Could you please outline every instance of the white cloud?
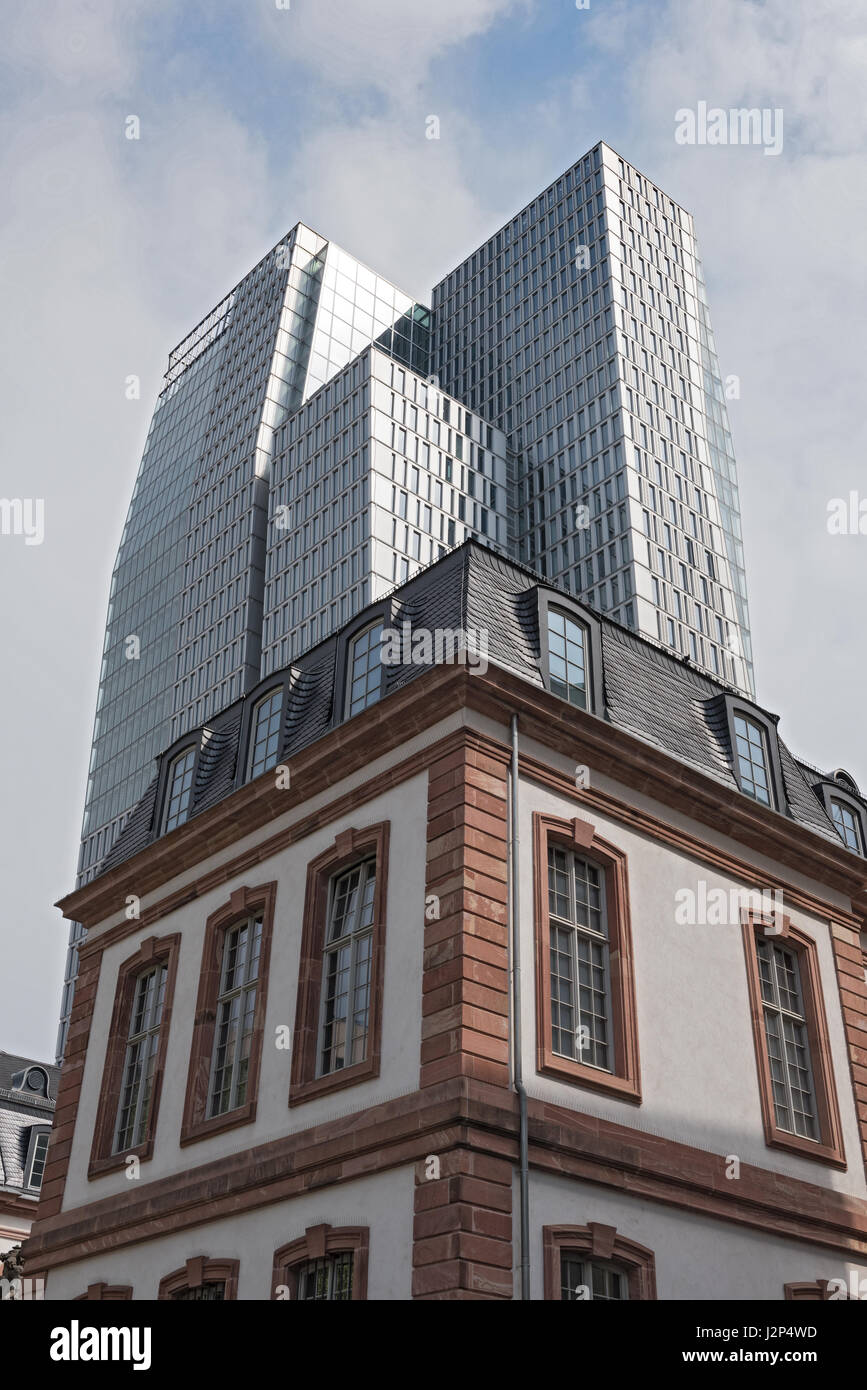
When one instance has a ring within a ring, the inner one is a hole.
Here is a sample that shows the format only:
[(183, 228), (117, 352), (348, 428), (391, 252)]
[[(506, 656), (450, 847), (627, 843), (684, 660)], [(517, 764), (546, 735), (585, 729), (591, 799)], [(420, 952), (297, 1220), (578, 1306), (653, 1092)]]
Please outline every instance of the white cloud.
[(486, 32), (495, 22), (526, 10), (533, 0), (392, 0), (367, 0), (362, 4), (338, 0), (292, 0), (290, 9), (278, 9), (276, 3), (264, 5), (260, 11), (268, 41), (281, 47), (288, 57), (306, 64), (325, 81), (342, 87), (375, 86), (390, 96), (407, 94), (422, 81), (432, 62), (452, 48)]
[[(611, 142), (695, 215), (722, 371), (741, 378), (741, 399), (729, 405), (738, 464), (759, 699), (781, 714), (781, 733), (795, 751), (821, 766), (848, 765), (867, 789), (867, 755), (863, 731), (864, 655), (857, 625), (867, 570), (867, 538), (827, 536), (826, 501), (856, 488), (867, 496), (862, 370), (867, 351), (867, 334), (861, 309), (867, 288), (862, 231), (867, 213), (864, 90), (867, 62), (861, 4), (812, 0), (769, 0), (762, 5), (720, 0), (711, 7), (673, 0), (639, 44), (621, 22), (624, 6), (617, 7), (605, 31), (605, 45), (622, 61), (623, 136)], [(753, 147), (687, 147), (674, 144), (675, 111), (703, 100), (723, 107), (772, 105), (785, 111), (785, 146), (780, 157), (769, 158)]]

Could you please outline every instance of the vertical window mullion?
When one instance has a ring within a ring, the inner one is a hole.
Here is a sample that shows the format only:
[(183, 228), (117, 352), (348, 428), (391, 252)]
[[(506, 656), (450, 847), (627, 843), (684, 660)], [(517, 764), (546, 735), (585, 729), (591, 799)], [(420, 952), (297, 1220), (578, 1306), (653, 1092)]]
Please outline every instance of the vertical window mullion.
[[(375, 901), (371, 904), (371, 923), (364, 921), (366, 893), (371, 885), (375, 894), (376, 861), (365, 861), (335, 875), (329, 884), (327, 913), (324, 936), (317, 1044), (318, 1075), (325, 1076), (352, 1065), (356, 1042), (355, 1023), (360, 973), (360, 952), (362, 943), (370, 941), (367, 990), (368, 1004), (362, 1042), (364, 1055), (357, 1060), (364, 1061), (368, 1053), (370, 1029), (370, 992), (373, 964), (373, 948)], [(341, 1068), (335, 1065), (335, 1040), (338, 1018), (334, 1007), (341, 996), (344, 1000), (343, 1062)], [(346, 994), (338, 994), (341, 953), (346, 956)], [(332, 940), (334, 929), (340, 929), (340, 937)], [(344, 913), (343, 921), (339, 919), (338, 912)], [(350, 886), (355, 875), (355, 887)]]
[[(254, 1019), (258, 992), (259, 958), (261, 948), (260, 917), (254, 916), (225, 931), (211, 1068), (209, 1114), (211, 1118), (237, 1108), (244, 1103), (240, 1093), (241, 1067), (246, 1060), (249, 1075), (249, 1055), (243, 1057), (248, 996), (252, 996), (252, 1011)], [(254, 1023), (251, 1019), (249, 1047), (251, 1051)], [(231, 989), (226, 988), (229, 977), (238, 981)], [(246, 1099), (246, 1077), (243, 1094)], [(232, 962), (230, 977), (229, 966), (230, 958)], [(221, 1059), (221, 1035), (223, 1040)]]

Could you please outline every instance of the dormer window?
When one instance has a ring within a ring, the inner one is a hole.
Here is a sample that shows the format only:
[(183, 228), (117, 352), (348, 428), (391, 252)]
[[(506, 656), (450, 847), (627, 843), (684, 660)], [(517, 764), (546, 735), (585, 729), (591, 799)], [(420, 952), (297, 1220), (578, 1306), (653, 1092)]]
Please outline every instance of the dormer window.
[(26, 1169), (26, 1186), (32, 1189), (40, 1189), (42, 1184), (50, 1132), (50, 1128), (46, 1126), (33, 1126), (30, 1131)]
[(351, 643), (349, 663), (346, 717), (351, 717), (379, 701), (381, 694), (382, 677), (381, 654), (383, 623), (379, 620), (362, 631)]
[(47, 1072), (41, 1066), (34, 1066), (14, 1075), (12, 1079), (12, 1085), (13, 1089), (21, 1090), (32, 1096), (38, 1096), (46, 1099), (49, 1098), (49, 1088)]
[(813, 779), (814, 790), (839, 837), (849, 851), (863, 856), (867, 851), (867, 824), (864, 812), (864, 801), (853, 778), (842, 769), (837, 769), (817, 782)]
[(584, 625), (562, 609), (550, 607), (548, 611), (548, 666), (551, 692), (583, 709), (588, 708), (588, 670), (587, 631)]
[(196, 748), (191, 746), (172, 760), (168, 775), (164, 832), (169, 832), (187, 820), (191, 801), (193, 776), (195, 764)]
[(775, 718), (735, 695), (721, 694), (707, 704), (713, 724), (724, 711), (727, 728), (727, 743), (731, 758), (731, 769), (738, 788), (743, 794), (762, 805), (785, 815), (790, 813), (786, 780), (784, 776)]
[(864, 853), (860, 820), (855, 811), (847, 803), (836, 797), (832, 796), (830, 800), (831, 811), (834, 824), (841, 838), (848, 848), (859, 854)]
[(742, 713), (736, 712), (734, 716), (735, 748), (736, 769), (740, 788), (747, 795), (767, 806), (773, 805), (770, 781), (768, 752), (764, 730), (759, 724)]
[(250, 753), (249, 776), (252, 780), (276, 765), (280, 751), (280, 741), (281, 719), (283, 707), (283, 688), (279, 687), (268, 694), (256, 704), (253, 714), (250, 741)]
[(601, 630), (598, 617), (550, 589), (540, 588), (537, 592), (540, 671), (546, 688), (554, 695), (579, 709), (602, 716), (605, 704), (604, 697)]

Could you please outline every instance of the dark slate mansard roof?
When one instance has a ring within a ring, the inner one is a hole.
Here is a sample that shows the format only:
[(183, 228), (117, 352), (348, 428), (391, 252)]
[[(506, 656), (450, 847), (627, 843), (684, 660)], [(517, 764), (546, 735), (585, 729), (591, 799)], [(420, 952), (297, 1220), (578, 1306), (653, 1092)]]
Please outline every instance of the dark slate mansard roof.
[[(536, 687), (543, 687), (538, 626), (538, 591), (560, 594), (600, 624), (606, 720), (737, 791), (725, 698), (731, 696), (764, 713), (774, 726), (778, 720), (737, 691), (704, 674), (690, 663), (589, 608), (556, 585), (471, 539), (391, 592), (393, 626), (409, 621), (412, 629), (482, 631), (487, 634), (489, 663), (507, 668)], [(299, 657), (287, 671), (272, 673), (276, 681), (290, 673), (292, 694), (284, 715), (280, 760), (285, 761), (342, 722), (341, 693), (335, 690), (339, 646), (349, 625)], [(197, 762), (190, 818), (223, 800), (235, 788), (244, 702), (243, 698), (213, 718), (198, 734), (208, 734)], [(838, 845), (842, 843), (823, 805), (818, 786), (833, 779), (796, 760), (780, 739), (779, 754), (789, 815), (797, 822)], [(101, 864), (99, 874), (122, 864), (159, 836), (155, 816), (158, 780), (156, 776)], [(417, 663), (385, 667), (385, 696), (422, 674), (429, 667)], [(351, 628), (362, 626), (365, 612), (373, 618), (386, 600), (380, 599), (352, 619)]]
[[(0, 1051), (0, 1188), (23, 1189), (30, 1130), (33, 1125), (50, 1125), (53, 1119), (60, 1071), (59, 1067)], [(48, 1077), (48, 1099), (37, 1097), (20, 1088), (26, 1074), (32, 1068), (40, 1068)]]

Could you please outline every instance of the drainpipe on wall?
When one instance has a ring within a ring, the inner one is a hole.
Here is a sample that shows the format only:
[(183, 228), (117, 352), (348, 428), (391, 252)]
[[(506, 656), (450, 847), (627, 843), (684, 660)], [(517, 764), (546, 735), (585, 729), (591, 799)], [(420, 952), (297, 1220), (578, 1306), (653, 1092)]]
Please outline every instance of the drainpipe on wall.
[(522, 1078), (521, 971), (520, 963), (519, 860), (519, 782), (518, 717), (515, 713), (511, 718), (510, 835), (510, 877), (509, 914), (511, 933), (512, 979), (513, 1067), (513, 1084), (519, 1099), (520, 1169), (519, 1202), (521, 1267), (521, 1300), (528, 1300), (530, 1295), (529, 1232), (529, 1178), (527, 1097)]

